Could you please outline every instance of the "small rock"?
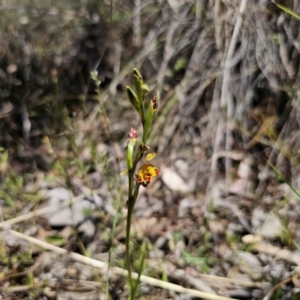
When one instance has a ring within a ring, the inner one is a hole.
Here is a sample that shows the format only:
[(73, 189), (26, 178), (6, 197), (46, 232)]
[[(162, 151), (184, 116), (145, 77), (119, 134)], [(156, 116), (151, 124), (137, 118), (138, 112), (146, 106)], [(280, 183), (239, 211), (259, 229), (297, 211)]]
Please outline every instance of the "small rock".
[(162, 167), (161, 169), (161, 173), (162, 179), (165, 184), (170, 190), (174, 191), (183, 192), (183, 193), (187, 192), (191, 192), (191, 188), (188, 185), (175, 171), (170, 168), (166, 167)]
[(95, 224), (91, 221), (93, 220), (87, 219), (77, 228), (79, 229), (77, 229), (84, 244), (90, 243), (93, 239), (94, 235), (96, 231), (96, 229)]
[[(95, 209), (95, 204), (91, 202), (86, 200), (81, 201), (76, 203), (71, 206), (60, 208), (56, 211), (45, 214), (45, 216), (48, 220), (49, 224), (52, 226), (58, 226), (77, 225), (84, 220), (85, 216), (84, 215), (84, 210), (91, 210)], [(55, 188), (51, 190), (44, 193), (45, 197), (49, 198), (49, 205), (56, 205), (59, 207), (59, 204), (63, 202), (72, 198), (74, 193), (64, 188)]]
[(278, 219), (272, 214), (264, 212), (265, 211), (261, 208), (255, 208), (252, 213), (252, 224), (254, 231), (254, 233), (260, 235), (265, 238), (272, 239), (276, 238), (281, 235), (282, 231), (282, 226)]
[(19, 239), (12, 235), (9, 231), (3, 230), (1, 234), (2, 234), (2, 237), (5, 242), (5, 244), (9, 247), (15, 247), (19, 245), (20, 243), (20, 239)]
[(257, 280), (261, 278), (263, 274), (263, 269), (259, 260), (255, 255), (249, 252), (245, 252), (241, 251), (237, 253), (237, 262), (239, 263), (239, 267), (241, 271), (247, 274), (252, 278)]
[(56, 295), (56, 291), (52, 289), (49, 287), (45, 287), (43, 290), (43, 294), (49, 299), (55, 299)]

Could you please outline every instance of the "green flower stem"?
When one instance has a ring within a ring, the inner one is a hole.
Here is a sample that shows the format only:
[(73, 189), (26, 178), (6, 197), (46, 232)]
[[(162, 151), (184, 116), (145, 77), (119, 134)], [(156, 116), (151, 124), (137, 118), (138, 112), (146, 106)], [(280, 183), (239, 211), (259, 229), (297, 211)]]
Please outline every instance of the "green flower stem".
[(143, 153), (140, 153), (142, 152), (138, 149), (136, 156), (136, 158), (133, 164), (133, 170), (136, 170), (137, 165), (143, 157)]
[(132, 290), (133, 283), (132, 280), (131, 259), (130, 256), (130, 233), (132, 217), (133, 206), (132, 205), (132, 198), (131, 196), (129, 200), (128, 198), (128, 211), (127, 215), (126, 234), (126, 264), (128, 272), (128, 276), (130, 288), (131, 292)]
[(139, 149), (136, 153), (136, 157), (134, 161), (132, 169), (129, 170), (128, 175), (129, 186), (128, 197), (128, 210), (127, 214), (126, 233), (126, 242), (125, 246), (126, 246), (125, 254), (126, 258), (125, 259), (128, 272), (128, 276), (130, 288), (130, 295), (129, 299), (134, 300), (135, 298), (136, 289), (137, 283), (136, 284), (133, 282), (132, 275), (131, 261), (130, 248), (130, 237), (132, 218), (135, 204), (137, 199), (140, 186), (137, 182), (135, 186), (133, 191), (134, 181), (134, 176), (135, 172), (138, 162), (142, 159), (143, 155), (140, 151)]
[(128, 136), (127, 153), (128, 181), (128, 205), (126, 229), (126, 240), (125, 261), (128, 272), (129, 290), (129, 300), (134, 300), (143, 267), (146, 254), (144, 250), (139, 269), (138, 278), (134, 280), (132, 276), (131, 256), (130, 247), (130, 237), (132, 220), (133, 216), (134, 208), (139, 192), (140, 184), (135, 180), (137, 165), (143, 157), (145, 152), (149, 150), (149, 147), (145, 144), (151, 127), (153, 118), (157, 109), (159, 93), (152, 99), (150, 103), (146, 106), (147, 110), (145, 112), (145, 95), (149, 93), (149, 86), (143, 82), (143, 79), (140, 72), (135, 68), (133, 72), (134, 85), (135, 89), (133, 90), (128, 86), (126, 87), (129, 100), (140, 117), (143, 128), (142, 141), (135, 151), (134, 150), (137, 135), (137, 131), (132, 128)]

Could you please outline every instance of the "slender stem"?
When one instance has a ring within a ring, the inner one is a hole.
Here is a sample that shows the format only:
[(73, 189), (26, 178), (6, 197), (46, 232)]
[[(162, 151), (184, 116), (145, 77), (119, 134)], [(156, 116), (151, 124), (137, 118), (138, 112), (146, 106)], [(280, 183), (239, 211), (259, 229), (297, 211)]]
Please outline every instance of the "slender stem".
[(128, 207), (129, 205), (131, 196), (133, 192), (133, 174), (134, 170), (133, 172), (134, 168), (133, 170), (129, 170), (128, 173), (129, 191), (128, 189)]
[(129, 188), (128, 195), (129, 195), (128, 200), (128, 210), (127, 214), (126, 233), (126, 264), (128, 272), (128, 275), (130, 287), (132, 286), (132, 277), (130, 253), (130, 234), (132, 215), (133, 206), (132, 203), (133, 203), (132, 198), (132, 191), (133, 183), (132, 179), (133, 175), (131, 169), (128, 173)]
[[(128, 196), (128, 209), (127, 213), (126, 234), (126, 240), (125, 247), (126, 245), (125, 255), (125, 259), (126, 265), (128, 272), (128, 278), (130, 291), (129, 294), (129, 300), (134, 300), (137, 289), (139, 278), (135, 281), (133, 281), (132, 274), (131, 258), (130, 247), (130, 237), (132, 218), (133, 213), (135, 204), (137, 199), (140, 185), (139, 183), (135, 182), (135, 173), (137, 166), (138, 162), (143, 158), (144, 152), (142, 146), (146, 142), (146, 138), (144, 138), (144, 132), (143, 133), (143, 141), (136, 150), (134, 154), (134, 161), (132, 158), (132, 150), (130, 153), (131, 156), (127, 158), (127, 164), (129, 169), (128, 176), (129, 185)], [(145, 94), (143, 92), (142, 99), (138, 99), (140, 104), (140, 109), (141, 115), (140, 113), (141, 120), (143, 127), (143, 131), (144, 131), (145, 121), (144, 102), (144, 98)]]
[(134, 206), (137, 199), (140, 186), (138, 183), (135, 187), (134, 193), (133, 196), (133, 203), (134, 201), (133, 206)]
[(133, 177), (132, 172), (129, 177), (130, 194), (129, 193), (128, 206), (127, 218), (126, 231), (126, 264), (128, 272), (129, 283), (130, 287), (130, 298), (128, 299), (134, 300), (134, 298), (136, 290), (134, 287), (134, 283), (132, 279), (131, 259), (130, 252), (130, 235), (132, 218), (134, 207), (138, 194), (140, 185), (136, 183), (134, 191), (132, 194), (132, 186), (133, 180), (132, 182)]
[(130, 251), (130, 240), (129, 242), (130, 236), (131, 220), (131, 216), (129, 213), (129, 208), (128, 211), (127, 217), (126, 232), (126, 264), (128, 272), (129, 280), (130, 287), (132, 284), (131, 266)]
[(140, 152), (138, 152), (137, 155), (137, 157), (133, 164), (133, 170), (135, 170), (138, 163), (142, 158), (143, 156), (144, 155)]
[(135, 154), (135, 158), (133, 163), (131, 167), (128, 172), (128, 182), (129, 187), (128, 192), (128, 203), (127, 201), (128, 209), (127, 215), (126, 232), (126, 239), (125, 248), (126, 246), (125, 255), (125, 261), (128, 272), (128, 278), (130, 290), (130, 294), (129, 299), (134, 300), (136, 291), (137, 283), (133, 281), (132, 276), (131, 258), (130, 249), (130, 233), (131, 229), (132, 217), (134, 209), (134, 206), (138, 196), (139, 186), (140, 186), (137, 182), (134, 188), (134, 176), (136, 168), (138, 163), (143, 157), (143, 152), (138, 148)]

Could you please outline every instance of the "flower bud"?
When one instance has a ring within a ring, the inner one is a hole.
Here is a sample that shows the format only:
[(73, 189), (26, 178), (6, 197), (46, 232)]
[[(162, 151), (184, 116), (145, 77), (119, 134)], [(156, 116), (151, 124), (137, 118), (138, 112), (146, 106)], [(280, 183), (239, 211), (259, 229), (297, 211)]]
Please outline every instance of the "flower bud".
[(145, 94), (142, 88), (143, 84), (144, 84), (143, 79), (139, 71), (135, 68), (133, 71), (134, 82), (135, 86), (135, 91), (137, 96), (138, 102), (140, 107), (142, 107), (144, 95)]
[(141, 109), (138, 98), (135, 92), (128, 86), (126, 86), (127, 94), (130, 102), (134, 108), (138, 113), (141, 118)]
[(138, 137), (138, 131), (136, 129), (132, 128), (131, 129), (129, 133), (128, 132), (128, 137), (127, 142), (130, 143), (128, 142), (132, 142), (136, 143), (135, 142)]
[(138, 136), (138, 132), (136, 129), (132, 128), (128, 134), (127, 143), (127, 166), (129, 170), (131, 170), (133, 166), (133, 158), (134, 148), (136, 141), (136, 140)]

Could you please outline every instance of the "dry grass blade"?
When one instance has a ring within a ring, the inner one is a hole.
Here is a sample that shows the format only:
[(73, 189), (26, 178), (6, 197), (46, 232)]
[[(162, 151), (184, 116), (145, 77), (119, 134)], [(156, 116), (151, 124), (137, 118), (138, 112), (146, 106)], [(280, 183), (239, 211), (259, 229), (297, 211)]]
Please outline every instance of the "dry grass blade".
[(300, 266), (300, 253), (297, 251), (291, 251), (286, 249), (282, 249), (278, 247), (272, 245), (268, 243), (262, 242), (262, 238), (260, 236), (248, 235), (247, 235), (242, 238), (242, 241), (246, 244), (251, 244), (251, 248), (252, 250), (271, 255), (275, 257), (279, 260), (280, 259), (288, 261), (299, 266)]
[[(108, 266), (106, 263), (87, 257), (81, 255), (76, 253), (69, 252), (66, 250), (31, 237), (25, 235), (16, 231), (10, 230), (9, 231), (12, 235), (47, 250), (52, 251), (58, 254), (67, 254), (73, 259), (84, 264), (100, 269), (106, 273)], [(210, 300), (235, 300), (234, 298), (230, 298), (211, 294), (199, 291), (192, 289), (188, 289), (178, 285), (170, 283), (143, 275), (140, 277), (140, 281), (148, 284), (154, 286), (170, 290), (181, 293), (183, 293)], [(127, 271), (123, 269), (116, 267), (110, 267), (110, 273), (112, 272), (118, 275), (127, 276)], [(132, 273), (133, 277), (136, 278), (138, 277), (138, 273)]]
[(199, 276), (204, 279), (212, 280), (216, 282), (221, 282), (230, 284), (235, 285), (243, 286), (248, 287), (255, 287), (261, 289), (262, 289), (265, 287), (265, 283), (257, 282), (252, 282), (243, 280), (239, 280), (235, 278), (228, 278), (217, 276), (210, 275), (204, 274), (200, 274)]
[[(226, 151), (231, 151), (232, 143), (232, 119), (234, 110), (233, 97), (232, 93), (229, 88), (230, 81), (232, 80), (231, 74), (231, 70), (233, 61), (233, 57), (242, 23), (242, 16), (244, 13), (246, 8), (247, 0), (240, 1), (241, 2), (236, 22), (230, 43), (225, 63), (224, 73), (223, 78), (221, 98), (221, 107), (227, 107), (226, 137)], [(226, 186), (230, 185), (230, 174), (232, 166), (232, 162), (230, 158), (226, 157), (225, 161), (226, 177)]]

